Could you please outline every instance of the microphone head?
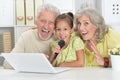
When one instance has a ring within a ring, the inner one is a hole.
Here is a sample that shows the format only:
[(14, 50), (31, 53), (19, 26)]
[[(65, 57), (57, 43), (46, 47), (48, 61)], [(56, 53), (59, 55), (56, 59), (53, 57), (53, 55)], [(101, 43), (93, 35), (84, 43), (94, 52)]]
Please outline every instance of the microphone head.
[(58, 44), (60, 47), (61, 48), (65, 45), (65, 41), (64, 40), (60, 40), (58, 43)]

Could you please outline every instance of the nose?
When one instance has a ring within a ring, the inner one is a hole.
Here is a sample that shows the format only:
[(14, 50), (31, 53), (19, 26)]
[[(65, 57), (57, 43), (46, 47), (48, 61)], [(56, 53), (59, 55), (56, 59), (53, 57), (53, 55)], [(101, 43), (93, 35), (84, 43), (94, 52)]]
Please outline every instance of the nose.
[(64, 33), (64, 31), (60, 29), (60, 30), (56, 32), (60, 35), (63, 35)]
[(49, 25), (49, 23), (47, 22), (44, 23), (44, 28), (46, 28), (47, 29)]
[(84, 25), (82, 24), (78, 26), (79, 31), (80, 30), (83, 30), (84, 29)]
[(61, 30), (60, 29), (60, 34), (63, 35), (63, 31)]

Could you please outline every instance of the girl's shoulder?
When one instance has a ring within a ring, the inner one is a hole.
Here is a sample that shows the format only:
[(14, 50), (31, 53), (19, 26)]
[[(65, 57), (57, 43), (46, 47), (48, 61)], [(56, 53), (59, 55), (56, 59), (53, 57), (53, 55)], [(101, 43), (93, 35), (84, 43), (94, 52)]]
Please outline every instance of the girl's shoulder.
[(58, 43), (56, 40), (51, 42), (50, 41), (50, 46), (53, 47), (57, 45)]
[(75, 32), (73, 33), (72, 34), (71, 39), (74, 40), (80, 40), (81, 41), (82, 40), (80, 36)]

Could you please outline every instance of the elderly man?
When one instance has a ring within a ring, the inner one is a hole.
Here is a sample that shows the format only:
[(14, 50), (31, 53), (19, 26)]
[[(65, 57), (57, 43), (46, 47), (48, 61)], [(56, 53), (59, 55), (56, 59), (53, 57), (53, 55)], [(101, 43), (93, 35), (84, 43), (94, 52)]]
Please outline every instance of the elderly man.
[[(49, 43), (54, 40), (54, 35), (53, 37), (54, 33), (53, 34), (54, 30), (55, 25), (54, 27), (54, 25), (56, 17), (58, 16), (60, 12), (59, 11), (55, 6), (49, 4), (45, 4), (43, 5), (38, 8), (38, 12), (36, 20), (36, 29), (31, 29), (24, 32), (22, 34), (17, 42), (15, 46), (11, 52), (12, 53), (17, 53), (15, 52), (20, 53), (42, 53), (49, 54)], [(9, 64), (5, 61), (4, 66), (4, 68), (11, 68)]]

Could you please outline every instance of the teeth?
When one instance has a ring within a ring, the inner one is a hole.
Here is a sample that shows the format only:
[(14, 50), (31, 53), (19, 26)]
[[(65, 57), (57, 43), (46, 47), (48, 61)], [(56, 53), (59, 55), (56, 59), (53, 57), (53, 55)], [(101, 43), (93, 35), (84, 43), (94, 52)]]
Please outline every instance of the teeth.
[(82, 36), (83, 35), (87, 34), (87, 32), (82, 32)]
[(45, 29), (42, 29), (43, 32), (47, 32), (48, 34), (49, 30)]

